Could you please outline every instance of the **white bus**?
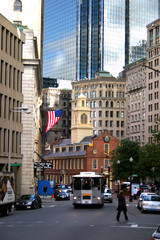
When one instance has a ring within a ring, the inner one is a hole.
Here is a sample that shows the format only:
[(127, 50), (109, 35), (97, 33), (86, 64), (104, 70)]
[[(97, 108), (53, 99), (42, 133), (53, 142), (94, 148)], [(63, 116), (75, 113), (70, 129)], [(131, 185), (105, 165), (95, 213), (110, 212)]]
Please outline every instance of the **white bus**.
[(102, 207), (104, 204), (104, 197), (103, 192), (104, 194), (105, 181), (104, 177), (100, 175), (98, 175), (94, 172), (80, 172), (80, 174), (76, 175), (73, 176), (73, 204), (75, 208), (81, 205), (96, 205)]

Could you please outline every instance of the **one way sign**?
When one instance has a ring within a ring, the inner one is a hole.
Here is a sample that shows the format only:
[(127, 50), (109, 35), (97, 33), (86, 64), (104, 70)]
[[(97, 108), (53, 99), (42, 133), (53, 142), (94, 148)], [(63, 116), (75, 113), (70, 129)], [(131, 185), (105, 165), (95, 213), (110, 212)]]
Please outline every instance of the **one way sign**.
[(41, 168), (51, 169), (52, 168), (52, 164), (47, 162), (43, 163), (43, 162), (38, 163), (37, 161), (35, 164), (34, 162), (34, 168), (40, 167)]

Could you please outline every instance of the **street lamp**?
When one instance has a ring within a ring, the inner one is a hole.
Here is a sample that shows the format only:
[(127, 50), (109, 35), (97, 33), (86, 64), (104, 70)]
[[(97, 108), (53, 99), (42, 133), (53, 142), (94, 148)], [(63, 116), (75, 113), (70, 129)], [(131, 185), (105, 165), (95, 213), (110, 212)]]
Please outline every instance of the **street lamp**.
[(108, 186), (110, 190), (110, 164), (108, 164), (108, 175), (109, 173), (108, 178)]
[(12, 119), (11, 118), (12, 112), (20, 112), (24, 111), (25, 113), (29, 114), (32, 112), (28, 110), (28, 107), (14, 107), (16, 108), (11, 108), (9, 111), (9, 147), (8, 152), (9, 150), (8, 155), (8, 172), (10, 172), (11, 157), (11, 123)]
[(117, 163), (117, 172), (118, 180), (117, 181), (118, 185), (117, 194), (117, 198), (119, 195), (119, 181), (120, 183), (119, 176), (119, 170), (120, 160), (118, 160)]
[(133, 159), (131, 156), (129, 160), (130, 164), (130, 196), (129, 201), (132, 202), (132, 165)]

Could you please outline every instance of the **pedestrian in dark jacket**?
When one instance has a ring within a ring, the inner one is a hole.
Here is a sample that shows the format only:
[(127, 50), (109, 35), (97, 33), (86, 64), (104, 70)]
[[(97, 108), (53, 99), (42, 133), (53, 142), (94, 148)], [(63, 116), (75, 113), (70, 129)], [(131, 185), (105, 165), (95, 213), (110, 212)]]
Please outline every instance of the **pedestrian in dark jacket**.
[(118, 209), (117, 218), (116, 216), (117, 221), (119, 221), (121, 212), (123, 211), (125, 219), (126, 220), (128, 220), (127, 211), (126, 202), (125, 198), (123, 194), (123, 191), (120, 191), (120, 193), (118, 197), (118, 206), (117, 211)]

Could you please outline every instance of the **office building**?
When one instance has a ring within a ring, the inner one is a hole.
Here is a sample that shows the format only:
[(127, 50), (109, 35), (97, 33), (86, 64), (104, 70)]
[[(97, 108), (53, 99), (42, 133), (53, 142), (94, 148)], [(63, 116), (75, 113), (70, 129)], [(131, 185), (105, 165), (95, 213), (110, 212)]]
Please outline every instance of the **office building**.
[(160, 19), (157, 19), (147, 25), (147, 59), (146, 66), (144, 66), (146, 69), (146, 107), (146, 120), (145, 125), (146, 143), (150, 143), (154, 141), (152, 131), (153, 130), (159, 131), (160, 130), (158, 121), (160, 114), (160, 102), (159, 104), (160, 91), (159, 84), (160, 84), (159, 80), (160, 70)]
[(86, 79), (84, 78), (86, 77), (90, 79), (95, 77), (95, 72), (102, 70), (109, 71), (113, 76), (117, 77), (122, 70), (124, 65), (128, 64), (146, 56), (146, 42), (147, 38), (146, 29), (146, 25), (159, 17), (160, 8), (159, 4), (160, 0), (93, 0), (69, 0), (71, 1), (62, 0), (58, 1), (54, 0), (50, 0), (44, 2), (44, 60), (43, 73), (44, 77), (59, 78), (74, 80)]
[[(23, 128), (21, 119), (22, 117), (20, 111), (17, 111), (16, 109), (22, 107), (23, 100), (22, 87), (22, 75), (24, 68), (22, 61), (22, 46), (25, 41), (25, 34), (20, 31), (0, 13), (0, 171), (8, 171), (8, 163), (12, 172), (14, 172), (15, 178), (15, 189), (17, 194), (20, 194), (20, 187), (19, 183), (21, 182), (21, 168), (23, 155), (21, 149), (21, 139)], [(10, 110), (15, 109), (15, 112)], [(10, 157), (8, 156), (10, 151)]]
[(22, 86), (23, 102), (22, 106), (27, 106), (31, 112), (31, 115), (22, 114), (22, 119), (23, 131), (21, 137), (21, 151), (23, 155), (22, 162), (21, 166), (19, 166), (21, 174), (21, 178), (19, 182), (20, 186), (20, 191), (18, 194), (34, 193), (36, 188), (36, 179), (40, 177), (39, 173), (35, 171), (34, 166), (34, 162), (42, 161), (40, 157), (42, 149), (41, 141), (42, 137), (42, 128), (41, 113), (40, 109), (42, 101), (41, 100), (42, 78), (42, 69), (43, 27), (43, 0), (8, 0), (4, 1), (0, 0), (1, 8), (0, 10), (7, 19), (11, 22), (18, 28), (25, 33), (25, 42), (22, 55), (24, 68), (24, 71), (22, 75)]
[(146, 77), (147, 79), (146, 70), (144, 66), (145, 64), (146, 66), (146, 58), (143, 58), (130, 64), (126, 65), (124, 69), (126, 77), (126, 109), (125, 130), (125, 134), (126, 132), (125, 138), (129, 138), (132, 141), (138, 141), (142, 146), (145, 145), (146, 132), (145, 131), (146, 119), (145, 115), (146, 113), (146, 109), (148, 105), (146, 101), (146, 93), (147, 89), (146, 84)]
[(96, 77), (90, 80), (74, 81), (72, 83), (72, 123), (76, 123), (73, 118), (75, 114), (74, 111), (75, 107), (78, 107), (77, 102), (79, 96), (82, 92), (86, 98), (86, 107), (90, 106), (90, 120), (92, 124), (93, 128), (93, 135), (100, 135), (103, 130), (107, 129), (112, 136), (116, 137), (120, 140), (124, 138), (125, 134), (125, 103), (126, 99), (125, 96), (126, 86), (126, 82), (124, 78), (115, 78), (108, 72), (101, 71), (96, 73)]

